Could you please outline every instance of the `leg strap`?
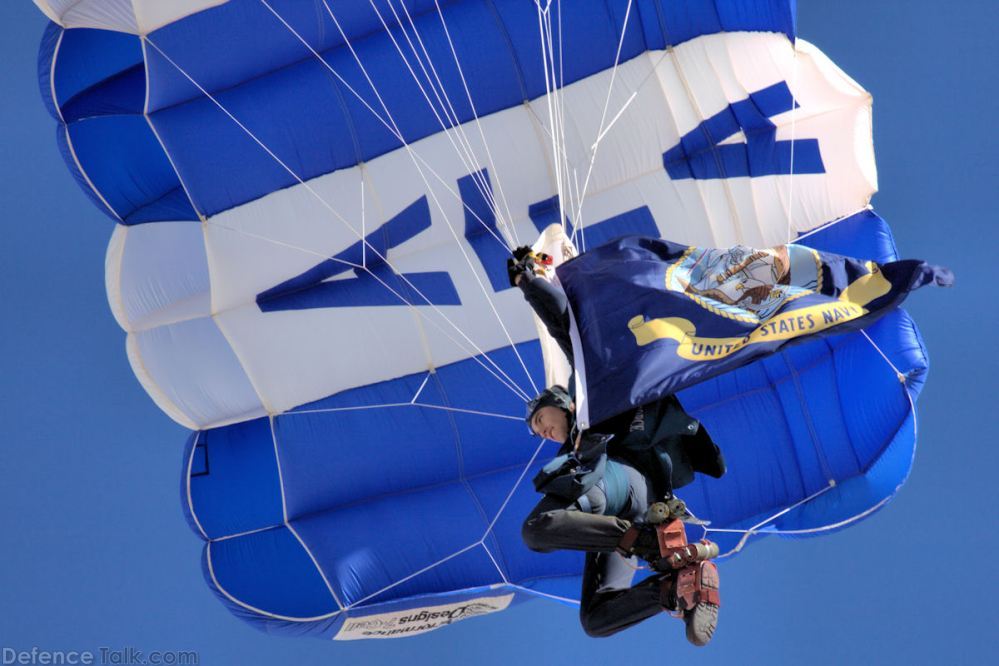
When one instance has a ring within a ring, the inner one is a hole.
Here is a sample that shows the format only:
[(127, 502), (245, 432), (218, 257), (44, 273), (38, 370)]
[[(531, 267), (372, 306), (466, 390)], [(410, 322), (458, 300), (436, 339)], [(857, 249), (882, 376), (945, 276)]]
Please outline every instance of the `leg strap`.
[(636, 525), (632, 525), (621, 538), (616, 548), (616, 552), (626, 557), (631, 557), (634, 553), (634, 547), (640, 533), (640, 529)]

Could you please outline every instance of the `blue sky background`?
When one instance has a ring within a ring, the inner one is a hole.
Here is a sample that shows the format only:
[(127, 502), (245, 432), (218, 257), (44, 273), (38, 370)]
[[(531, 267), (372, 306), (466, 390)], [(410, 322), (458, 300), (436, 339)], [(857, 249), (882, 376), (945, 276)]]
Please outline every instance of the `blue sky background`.
[(400, 640), (338, 643), (266, 636), (233, 617), (210, 593), (199, 568), (201, 542), (183, 520), (178, 494), (185, 430), (160, 413), (134, 379), (125, 356), (124, 335), (109, 312), (104, 291), (104, 252), (113, 227), (73, 183), (56, 147), (55, 124), (43, 108), (37, 87), (36, 54), (45, 19), (29, 0), (0, 2), (0, 199), (3, 221), (0, 268), (0, 425), (5, 437), (0, 449), (0, 647), (96, 651), (100, 647), (199, 651), (202, 664), (348, 664), (671, 663), (867, 664), (994, 663), (999, 647), (995, 605), (999, 579), (991, 563), (998, 546), (996, 475), (999, 464), (997, 319), (991, 290), (999, 224), (996, 210), (999, 97), (997, 90), (999, 4), (991, 0), (948, 2), (885, 0), (799, 0), (798, 34), (814, 43), (874, 95), (874, 133), (880, 185), (874, 208), (892, 224), (901, 254), (949, 266), (958, 276), (954, 290), (920, 290), (908, 303), (931, 353), (931, 372), (919, 403), (919, 448), (911, 478), (894, 501), (873, 517), (841, 533), (808, 540), (764, 539), (722, 567), (724, 603), (720, 627), (710, 648), (696, 650), (685, 643), (680, 622), (659, 617), (609, 640), (588, 639), (577, 626), (576, 609), (540, 600), (428, 634)]

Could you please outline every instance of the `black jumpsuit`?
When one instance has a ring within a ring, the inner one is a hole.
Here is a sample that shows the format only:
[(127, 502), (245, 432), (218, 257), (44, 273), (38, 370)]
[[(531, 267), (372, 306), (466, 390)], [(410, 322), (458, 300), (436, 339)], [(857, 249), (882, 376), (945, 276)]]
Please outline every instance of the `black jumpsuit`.
[[(580, 621), (585, 632), (591, 636), (608, 636), (661, 612), (659, 576), (652, 576), (633, 587), (631, 585), (639, 563), (636, 557), (626, 558), (614, 550), (631, 523), (644, 521), (647, 508), (656, 498), (651, 480), (632, 465), (612, 457), (608, 462), (604, 478), (575, 500), (547, 493), (530, 513), (523, 524), (522, 535), (527, 547), (540, 552), (562, 549), (587, 551), (581, 592)], [(527, 301), (542, 320), (571, 363), (573, 359), (570, 339), (567, 300), (563, 291), (546, 280), (525, 273), (519, 285)], [(625, 427), (642, 427), (641, 419), (626, 419)], [(566, 442), (561, 452), (571, 450), (572, 444)], [(610, 433), (618, 438), (625, 433)]]

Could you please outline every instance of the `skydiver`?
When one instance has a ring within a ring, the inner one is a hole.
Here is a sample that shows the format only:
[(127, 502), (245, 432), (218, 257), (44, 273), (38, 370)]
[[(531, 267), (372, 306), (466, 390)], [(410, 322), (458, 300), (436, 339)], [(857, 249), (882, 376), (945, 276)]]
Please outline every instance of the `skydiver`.
[[(523, 523), (522, 537), (529, 548), (540, 553), (560, 549), (586, 551), (579, 619), (586, 634), (596, 637), (609, 636), (665, 610), (681, 615), (685, 623), (687, 640), (698, 646), (708, 644), (716, 627), (719, 601), (717, 568), (712, 562), (681, 556), (680, 564), (665, 562), (656, 528), (646, 520), (651, 505), (661, 521), (677, 518), (689, 522), (697, 522), (672, 491), (691, 482), (696, 471), (717, 478), (726, 472), (723, 456), (702, 425), (687, 414), (673, 395), (624, 413), (580, 432), (576, 426), (574, 399), (562, 385), (547, 388), (527, 405), (527, 424), (534, 434), (563, 444), (556, 455), (534, 479), (535, 488), (544, 495)], [(547, 279), (530, 247), (518, 248), (507, 264), (511, 284), (517, 286), (572, 364), (567, 295)], [(632, 587), (639, 557), (647, 561), (656, 573)]]

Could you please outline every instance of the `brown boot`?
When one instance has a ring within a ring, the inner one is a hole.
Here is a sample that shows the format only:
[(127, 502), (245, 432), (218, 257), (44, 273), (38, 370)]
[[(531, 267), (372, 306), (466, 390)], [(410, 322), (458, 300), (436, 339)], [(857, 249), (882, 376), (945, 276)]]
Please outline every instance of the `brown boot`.
[(719, 608), (720, 604), (718, 571), (715, 563), (705, 561), (692, 564), (677, 571), (675, 576), (664, 576), (661, 585), (661, 602), (665, 609), (676, 612), (680, 612), (686, 626), (686, 636), (689, 642), (697, 646), (704, 646), (710, 641), (717, 626)]

